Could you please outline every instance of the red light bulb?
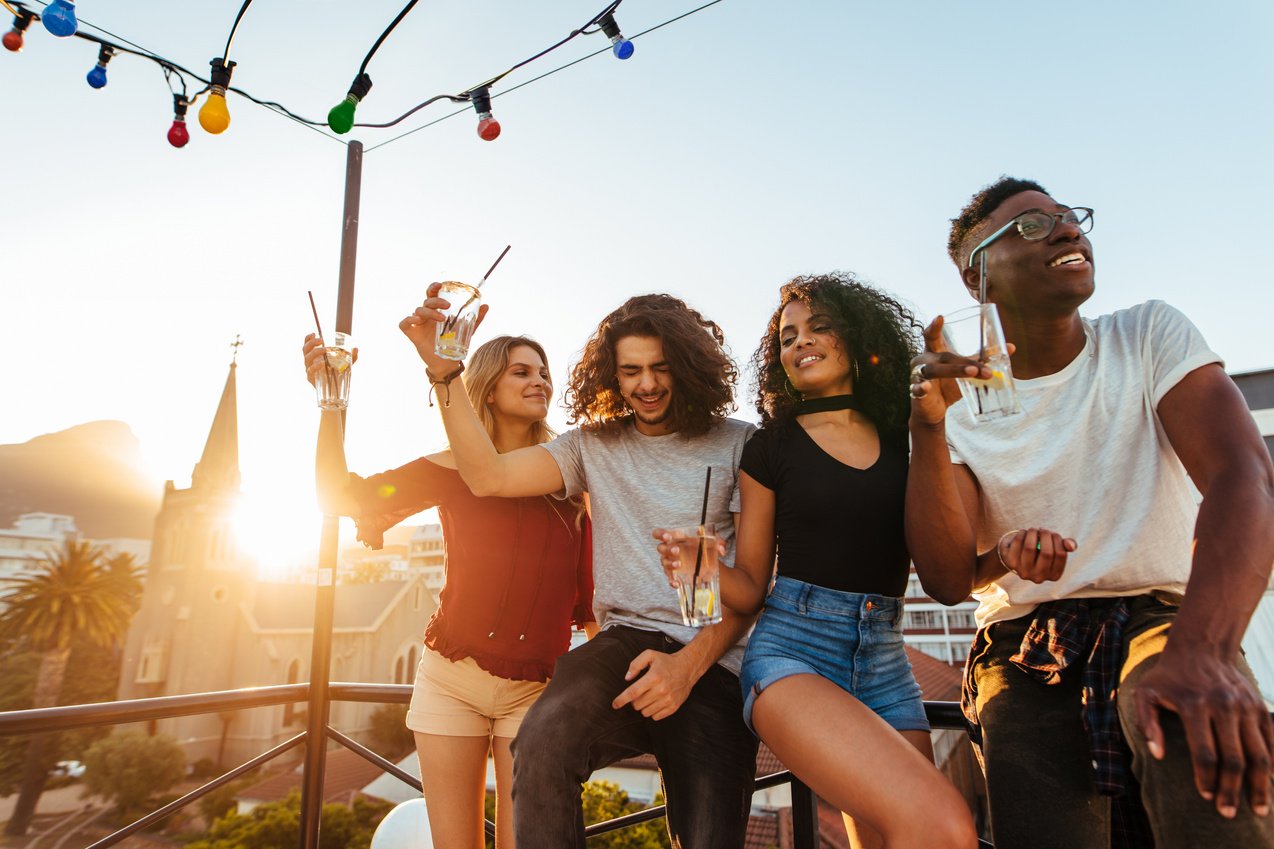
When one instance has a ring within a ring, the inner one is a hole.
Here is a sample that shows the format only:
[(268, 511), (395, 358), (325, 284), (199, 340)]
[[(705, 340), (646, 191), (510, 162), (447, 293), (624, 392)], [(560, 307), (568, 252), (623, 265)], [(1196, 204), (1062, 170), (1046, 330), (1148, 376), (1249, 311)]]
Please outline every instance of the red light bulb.
[(184, 147), (188, 142), (190, 137), (184, 120), (180, 119), (175, 119), (167, 134), (168, 141), (173, 147), (178, 148)]
[(2, 40), (4, 48), (12, 52), (19, 52), (23, 49), (24, 41), (22, 33), (15, 28), (4, 34)]
[(501, 130), (501, 126), (497, 120), (491, 117), (490, 113), (486, 113), (479, 122), (477, 128), (478, 135), (485, 141), (491, 141), (497, 138), (500, 134)]

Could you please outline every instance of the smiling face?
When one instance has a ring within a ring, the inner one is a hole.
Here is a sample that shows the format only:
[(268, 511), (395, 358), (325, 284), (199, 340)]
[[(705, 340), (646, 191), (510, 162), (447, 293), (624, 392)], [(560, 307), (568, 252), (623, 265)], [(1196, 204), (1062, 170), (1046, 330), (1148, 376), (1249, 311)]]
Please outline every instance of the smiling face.
[(674, 383), (669, 364), (665, 359), (662, 340), (656, 337), (626, 336), (618, 340), (615, 345), (616, 375), (621, 395), (634, 413), (637, 430), (646, 435), (661, 435), (671, 432), (668, 421)]
[(803, 301), (795, 300), (785, 306), (780, 314), (779, 331), (780, 361), (793, 387), (805, 397), (816, 397), (852, 393), (853, 385), (850, 373), (850, 361), (828, 315), (816, 304), (813, 311)]
[[(1091, 296), (1094, 290), (1094, 263), (1091, 243), (1075, 224), (1058, 220), (1049, 236), (1030, 242), (1012, 229), (984, 249), (989, 301), (1026, 308), (1036, 304), (1042, 308), (1074, 310)], [(1068, 208), (1039, 191), (1024, 191), (1008, 198), (988, 217), (982, 229), (983, 235), (992, 233), (1028, 211), (1063, 212)], [(980, 258), (962, 273), (965, 283), (976, 295)]]
[(518, 345), (509, 349), (506, 367), (493, 387), (488, 393), (485, 400), (497, 419), (531, 422), (543, 420), (547, 416), (549, 402), (552, 396), (552, 386), (547, 367), (537, 351), (528, 345)]

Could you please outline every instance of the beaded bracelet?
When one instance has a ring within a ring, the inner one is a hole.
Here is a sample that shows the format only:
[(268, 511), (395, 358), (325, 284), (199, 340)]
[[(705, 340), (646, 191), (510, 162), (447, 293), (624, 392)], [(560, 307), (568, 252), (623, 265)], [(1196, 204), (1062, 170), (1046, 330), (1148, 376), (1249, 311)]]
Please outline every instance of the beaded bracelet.
[(442, 378), (435, 378), (428, 368), (425, 369), (427, 378), (430, 383), (430, 389), (428, 395), (429, 407), (434, 407), (433, 399), (436, 387), (440, 385), (446, 389), (446, 396), (442, 402), (443, 408), (449, 408), (450, 404), (450, 385), (453, 380), (463, 372), (465, 367), (463, 363), (459, 363), (457, 368)]

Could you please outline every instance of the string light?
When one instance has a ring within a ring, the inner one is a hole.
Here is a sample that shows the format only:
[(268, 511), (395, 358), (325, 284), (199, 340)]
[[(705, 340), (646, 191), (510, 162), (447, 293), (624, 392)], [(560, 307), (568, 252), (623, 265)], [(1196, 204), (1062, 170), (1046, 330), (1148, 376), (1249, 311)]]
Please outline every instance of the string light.
[[(353, 123), (353, 112), (370, 89), (372, 83), (365, 71), (368, 60), (394, 27), (418, 1), (410, 0), (369, 53), (345, 100), (329, 113), (329, 122), (314, 121), (293, 112), (278, 102), (263, 100), (229, 84), (236, 63), (228, 59), (230, 45), (238, 25), (251, 1), (245, 0), (235, 20), (223, 56), (210, 61), (211, 72), (208, 80), (176, 63), (93, 24), (84, 24), (136, 49), (132, 49), (79, 30), (73, 0), (51, 0), (40, 16), (29, 11), (21, 0), (0, 0), (0, 5), (15, 13), (13, 29), (3, 36), (3, 46), (14, 53), (23, 49), (23, 32), (33, 20), (54, 21), (55, 34), (83, 38), (99, 45), (99, 63), (88, 76), (98, 77), (105, 86), (105, 65), (116, 53), (128, 53), (157, 63), (169, 79), (175, 73), (181, 82), (181, 109), (174, 90), (174, 121), (169, 131), (169, 143), (179, 147), (188, 142), (184, 110), (203, 93), (210, 95), (199, 112), (200, 123), (209, 133), (223, 133), (231, 121), (225, 95), (229, 90), (342, 144), (342, 140), (319, 130), (326, 127), (341, 133), (342, 119), (348, 117), (350, 127), (386, 128), (394, 126), (419, 110), (441, 100), (472, 105), (479, 116), (478, 133), (485, 140), (497, 139), (502, 128), (491, 112), (490, 101), (606, 52), (607, 48), (583, 55), (493, 95), (490, 88), (509, 74), (551, 52), (580, 35), (604, 32), (611, 40), (610, 52), (622, 60), (632, 56), (632, 40), (664, 27), (724, 1), (711, 0), (625, 39), (613, 17), (622, 0), (613, 0), (584, 25), (552, 45), (462, 94), (440, 94), (427, 99), (398, 117), (385, 123)], [(463, 107), (368, 148), (367, 153), (467, 111)], [(206, 86), (192, 98), (186, 94), (186, 76)]]
[(631, 57), (634, 51), (634, 46), (631, 41), (624, 38), (614, 17), (613, 13), (607, 13), (598, 21), (604, 35), (608, 37), (612, 44), (612, 52), (619, 60), (626, 60)]
[(199, 122), (204, 130), (212, 134), (219, 134), (225, 131), (230, 123), (230, 117), (225, 97), (226, 90), (229, 85), (235, 62), (226, 63), (222, 56), (210, 61), (211, 71), (208, 97), (198, 114)]
[(485, 141), (492, 141), (500, 135), (501, 127), (498, 121), (492, 117), (489, 88), (481, 87), (468, 93), (469, 98), (478, 116), (477, 134)]
[(331, 110), (328, 115), (328, 125), (335, 133), (344, 134), (350, 131), (354, 123), (355, 111), (358, 104), (368, 93), (372, 86), (371, 78), (365, 73), (360, 73), (353, 82), (345, 99)]
[(12, 29), (3, 36), (2, 40), (4, 48), (12, 52), (19, 52), (23, 49), (24, 43), (23, 33), (29, 26), (34, 17), (33, 13), (24, 8), (19, 7), (14, 18)]
[(41, 16), (41, 21), (48, 32), (57, 37), (69, 37), (76, 33), (78, 26), (74, 3), (69, 0), (52, 0)]
[(174, 148), (182, 148), (188, 143), (190, 136), (187, 128), (185, 118), (189, 103), (184, 94), (174, 93), (173, 98), (174, 120), (167, 134), (168, 141)]
[(88, 84), (95, 89), (100, 89), (106, 86), (107, 82), (106, 66), (116, 53), (111, 46), (103, 45), (99, 49), (98, 61), (94, 68), (90, 70), (86, 76)]

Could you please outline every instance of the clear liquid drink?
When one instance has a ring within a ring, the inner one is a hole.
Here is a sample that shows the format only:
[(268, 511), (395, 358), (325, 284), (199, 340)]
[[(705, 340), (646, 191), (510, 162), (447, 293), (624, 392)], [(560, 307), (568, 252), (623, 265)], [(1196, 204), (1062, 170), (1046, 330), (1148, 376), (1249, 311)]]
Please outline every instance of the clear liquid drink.
[(317, 372), (315, 383), (319, 408), (326, 410), (342, 410), (347, 408), (349, 399), (353, 358), (353, 341), (347, 334), (337, 333), (334, 340), (336, 344), (324, 347), (324, 368)]
[(706, 524), (699, 526), (674, 530), (674, 541), (679, 550), (679, 566), (676, 572), (677, 587), (676, 592), (683, 624), (695, 627), (701, 627), (721, 622), (720, 582), (718, 544), (713, 525)]

